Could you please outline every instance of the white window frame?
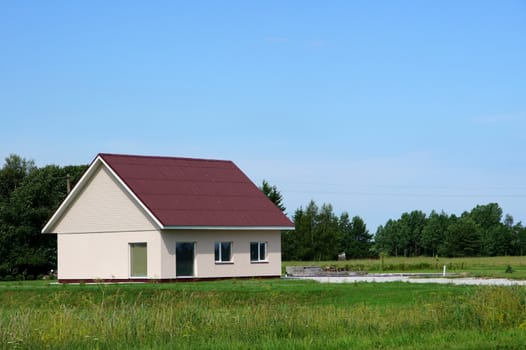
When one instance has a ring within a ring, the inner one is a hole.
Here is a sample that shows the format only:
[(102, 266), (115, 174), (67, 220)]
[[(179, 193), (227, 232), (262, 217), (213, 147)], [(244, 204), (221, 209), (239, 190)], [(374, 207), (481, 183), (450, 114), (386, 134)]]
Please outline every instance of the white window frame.
[[(214, 259), (216, 264), (233, 264), (233, 242), (231, 241), (216, 241), (214, 244)], [(223, 261), (221, 245), (227, 242), (230, 246), (230, 260), (224, 260)], [(219, 248), (218, 250), (219, 254), (219, 259), (216, 259), (216, 247), (219, 243)]]
[[(250, 242), (250, 262), (253, 263), (267, 263), (268, 261), (268, 242), (266, 241), (254, 241)], [(253, 260), (252, 257), (252, 246), (253, 244), (257, 244), (257, 250), (258, 256), (257, 260)], [(261, 247), (263, 244), (265, 251), (265, 256), (261, 258)]]

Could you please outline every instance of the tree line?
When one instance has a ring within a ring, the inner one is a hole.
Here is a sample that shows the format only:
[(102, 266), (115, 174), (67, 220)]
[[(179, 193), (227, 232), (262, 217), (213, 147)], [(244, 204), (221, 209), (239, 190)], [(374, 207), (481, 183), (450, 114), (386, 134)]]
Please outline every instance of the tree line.
[(429, 216), (418, 210), (402, 214), (398, 220), (390, 220), (384, 225), (379, 227), (375, 235), (375, 251), (394, 256), (434, 256), (438, 255), (452, 257), (522, 255), (526, 252), (526, 229), (521, 222), (515, 223), (513, 218), (510, 214), (503, 216), (503, 209), (496, 203), (490, 203), (485, 205), (477, 205), (471, 211), (467, 211), (458, 216), (440, 212), (432, 211)]
[(338, 217), (334, 214), (331, 204), (323, 204), (320, 209), (312, 200), (305, 209), (299, 208), (294, 215), (295, 231), (282, 232), (282, 255), (284, 260), (335, 260), (341, 253), (345, 253), (346, 258), (356, 258), (377, 257), (381, 255), (410, 257), (415, 256), (437, 256), (458, 257), (524, 255), (526, 251), (526, 229), (521, 222), (515, 223), (511, 215), (503, 215), (503, 209), (496, 203), (478, 205), (471, 210), (463, 213), (459, 216), (433, 211), (428, 215), (419, 210), (403, 213), (399, 219), (389, 219), (386, 224), (379, 227), (374, 235), (370, 234), (363, 220), (358, 215), (349, 220), (349, 214), (345, 212)]

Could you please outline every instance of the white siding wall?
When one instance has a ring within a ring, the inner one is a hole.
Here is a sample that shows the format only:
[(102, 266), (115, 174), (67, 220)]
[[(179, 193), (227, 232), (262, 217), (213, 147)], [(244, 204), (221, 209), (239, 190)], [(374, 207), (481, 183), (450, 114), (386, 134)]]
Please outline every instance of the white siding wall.
[[(238, 277), (259, 276), (281, 276), (281, 238), (280, 231), (226, 231), (222, 230), (214, 231), (190, 230), (186, 231), (162, 231), (162, 270), (163, 278), (175, 278), (175, 246), (176, 242), (196, 242), (195, 277), (202, 278)], [(233, 241), (233, 264), (216, 264), (214, 257), (214, 245), (216, 241)], [(268, 263), (250, 263), (250, 242), (256, 241), (268, 242)]]
[(161, 278), (161, 261), (159, 252), (161, 248), (161, 240), (158, 231), (102, 233), (80, 234), (58, 234), (58, 279), (125, 279), (130, 278), (130, 256), (129, 243), (147, 242), (147, 260), (148, 278), (156, 279)]
[(143, 211), (125, 191), (103, 166), (99, 166), (92, 178), (86, 184), (82, 190), (77, 196), (75, 201), (71, 204), (66, 213), (56, 225), (49, 231), (57, 233), (117, 232), (128, 231), (141, 231), (154, 229), (154, 225), (148, 218)]
[(147, 242), (148, 266), (148, 278), (161, 278), (161, 260), (159, 252), (161, 248), (160, 233), (141, 208), (135, 204), (132, 199), (104, 167), (99, 166), (92, 177), (86, 184), (60, 220), (50, 231), (57, 233), (58, 261), (58, 279), (124, 279), (130, 277), (129, 243), (140, 242)]

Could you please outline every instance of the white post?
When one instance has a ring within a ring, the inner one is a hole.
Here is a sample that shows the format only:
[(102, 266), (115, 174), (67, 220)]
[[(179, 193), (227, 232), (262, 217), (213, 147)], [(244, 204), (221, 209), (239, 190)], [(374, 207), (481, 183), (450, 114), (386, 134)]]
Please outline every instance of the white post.
[(446, 265), (444, 265), (443, 268), (443, 277), (447, 276), (446, 275)]

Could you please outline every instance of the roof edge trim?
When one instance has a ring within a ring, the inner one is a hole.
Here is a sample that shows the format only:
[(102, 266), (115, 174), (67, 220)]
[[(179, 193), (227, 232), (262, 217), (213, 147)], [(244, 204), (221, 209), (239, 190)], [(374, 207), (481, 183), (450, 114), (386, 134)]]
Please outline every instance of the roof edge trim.
[(72, 201), (76, 198), (77, 194), (81, 191), (84, 186), (85, 182), (90, 178), (96, 169), (96, 165), (98, 158), (95, 158), (88, 167), (80, 179), (75, 185), (71, 191), (71, 192), (67, 194), (65, 199), (62, 202), (58, 208), (53, 214), (41, 231), (41, 233), (54, 233), (50, 230), (61, 217), (63, 213)]
[(289, 230), (294, 230), (294, 226), (166, 226), (161, 229), (168, 230), (216, 230), (220, 231), (229, 230), (238, 230), (236, 231), (245, 230), (278, 230), (282, 231)]

